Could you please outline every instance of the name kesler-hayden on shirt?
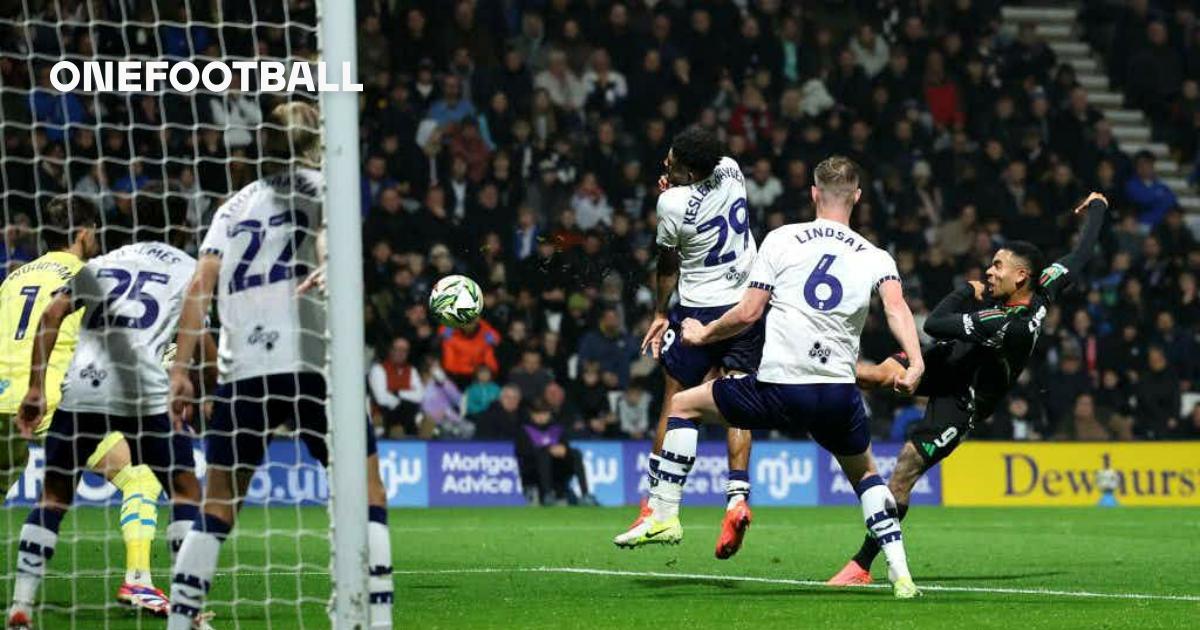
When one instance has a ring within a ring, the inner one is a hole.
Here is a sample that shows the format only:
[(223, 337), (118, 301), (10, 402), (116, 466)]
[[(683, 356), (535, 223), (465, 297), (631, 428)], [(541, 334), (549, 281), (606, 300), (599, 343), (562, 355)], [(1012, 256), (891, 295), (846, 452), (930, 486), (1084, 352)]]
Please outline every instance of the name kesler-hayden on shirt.
[(733, 305), (740, 301), (748, 274), (757, 250), (755, 239), (751, 232), (744, 177), (736, 161), (723, 156), (710, 176), (694, 184), (670, 188), (660, 195), (657, 206), (658, 222), (656, 241), (658, 245), (676, 250), (680, 260), (679, 291), (681, 305), (691, 307), (712, 307)]
[(826, 383), (854, 383), (861, 334), (873, 294), (885, 280), (899, 278), (895, 263), (889, 253), (877, 247), (844, 224), (822, 219), (810, 222), (786, 225), (771, 232), (763, 241), (749, 276), (749, 287), (771, 291), (771, 299), (766, 321), (766, 340), (757, 379), (763, 382), (786, 384)]

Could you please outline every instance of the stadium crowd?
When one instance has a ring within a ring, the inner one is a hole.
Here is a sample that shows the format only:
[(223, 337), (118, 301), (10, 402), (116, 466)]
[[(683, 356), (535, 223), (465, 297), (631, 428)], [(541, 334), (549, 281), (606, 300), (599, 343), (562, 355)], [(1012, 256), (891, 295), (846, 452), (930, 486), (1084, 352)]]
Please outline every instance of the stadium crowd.
[[(1004, 239), (1031, 240), (1053, 258), (1067, 250), (1078, 225), (1070, 212), (1090, 189), (1106, 194), (1112, 218), (1086, 279), (1046, 316), (1034, 359), (1000, 412), (976, 426), (975, 439), (1200, 439), (1200, 403), (1184, 409), (1187, 393), (1200, 390), (1200, 252), (1172, 193), (1155, 175), (1153, 155), (1122, 152), (1108, 122), (1030, 24), (1011, 35), (1000, 32), (998, 3), (984, 0), (820, 2), (745, 0), (631, 2), (421, 0), (359, 3), (359, 76), (366, 87), (360, 101), (367, 336), (376, 358), (366, 375), (381, 433), (393, 436), (533, 440), (520, 448), (548, 450), (573, 438), (643, 438), (652, 431), (661, 385), (657, 364), (637, 351), (651, 314), (657, 181), (673, 135), (692, 123), (717, 129), (745, 172), (754, 234), (811, 217), (811, 168), (833, 152), (855, 159), (870, 182), (852, 220), (857, 231), (894, 254), (917, 322), (950, 290), (981, 274)], [(313, 19), (309, 0), (191, 3), (193, 26), (157, 25), (149, 8), (127, 29), (4, 28), (0, 38), (5, 123), (36, 131), (4, 134), (5, 238), (0, 256), (10, 269), (36, 252), (37, 202), (66, 190), (94, 195), (117, 225), (128, 215), (128, 194), (152, 179), (170, 178), (193, 199), (193, 220), (202, 225), (223, 198), (256, 176), (257, 128), (273, 99), (248, 93), (105, 97), (51, 92), (44, 60), (70, 55), (115, 54), (310, 57), (313, 34), (270, 24)], [(1200, 28), (1190, 7), (1132, 1), (1127, 9), (1085, 12), (1087, 35), (1115, 54), (1107, 66), (1183, 161), (1200, 160)], [(461, 331), (436, 325), (425, 305), (433, 281), (449, 273), (467, 274), (485, 289), (486, 309), (478, 325)], [(920, 414), (920, 402), (870, 397), (875, 433), (896, 440)], [(895, 350), (877, 308), (863, 333), (863, 359), (880, 360)], [(206, 26), (217, 3), (226, 10), (224, 27)], [(84, 2), (63, 1), (64, 10), (86, 11)]]

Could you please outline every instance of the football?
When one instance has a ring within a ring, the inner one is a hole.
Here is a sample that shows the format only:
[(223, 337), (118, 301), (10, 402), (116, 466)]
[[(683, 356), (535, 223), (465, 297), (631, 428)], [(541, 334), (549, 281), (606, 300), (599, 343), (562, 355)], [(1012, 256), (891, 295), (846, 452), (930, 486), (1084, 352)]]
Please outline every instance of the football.
[(450, 275), (439, 280), (433, 287), (429, 300), (429, 309), (444, 324), (457, 328), (466, 326), (479, 319), (483, 306), (481, 287), (473, 280), (463, 275)]

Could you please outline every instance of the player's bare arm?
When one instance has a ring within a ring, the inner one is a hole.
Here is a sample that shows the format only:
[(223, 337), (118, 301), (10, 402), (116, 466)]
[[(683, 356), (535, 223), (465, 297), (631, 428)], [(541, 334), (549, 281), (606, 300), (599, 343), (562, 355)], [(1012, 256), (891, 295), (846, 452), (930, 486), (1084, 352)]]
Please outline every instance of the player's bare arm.
[(925, 368), (913, 317), (911, 311), (904, 298), (900, 282), (892, 279), (882, 283), (879, 290), (889, 328), (909, 360), (909, 365), (903, 376), (896, 379), (894, 387), (897, 391), (910, 395), (915, 391), (924, 373)]
[(656, 291), (654, 318), (642, 341), (640, 353), (645, 354), (649, 347), (655, 359), (660, 357), (662, 336), (669, 327), (668, 310), (671, 297), (678, 285), (680, 265), (677, 250), (659, 245), (658, 250), (658, 260), (656, 269), (654, 286)]
[(56, 344), (62, 322), (74, 310), (69, 294), (60, 291), (43, 312), (33, 341), (29, 384), (26, 395), (21, 404), (18, 415), (17, 424), (22, 436), (30, 439), (46, 411), (46, 401), (44, 395), (45, 376), (50, 356)]
[(737, 305), (725, 313), (720, 318), (705, 325), (692, 318), (684, 320), (681, 325), (683, 342), (688, 345), (704, 345), (728, 339), (741, 333), (761, 318), (770, 299), (770, 291), (758, 288), (748, 288)]
[(205, 334), (204, 319), (209, 307), (218, 276), (221, 260), (219, 256), (212, 254), (203, 254), (198, 261), (195, 273), (188, 289), (181, 312), (176, 344), (178, 349), (170, 370), (170, 415), (177, 428), (188, 419), (194, 396), (194, 390), (188, 371), (193, 361), (197, 344)]

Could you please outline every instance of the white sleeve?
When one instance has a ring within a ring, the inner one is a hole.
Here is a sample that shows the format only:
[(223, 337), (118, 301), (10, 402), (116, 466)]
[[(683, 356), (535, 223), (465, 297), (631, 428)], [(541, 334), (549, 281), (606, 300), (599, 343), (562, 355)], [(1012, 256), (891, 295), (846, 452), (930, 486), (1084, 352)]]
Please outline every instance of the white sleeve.
[(894, 259), (886, 250), (878, 249), (876, 253), (877, 259), (873, 267), (873, 290), (878, 291), (883, 282), (890, 280), (900, 280), (897, 268)]
[(229, 244), (228, 227), (230, 213), (227, 207), (233, 200), (232, 198), (219, 208), (200, 246), (199, 255), (212, 254), (222, 258)]
[(423, 401), (424, 391), (424, 385), (421, 380), (419, 372), (415, 368), (411, 370), (410, 383), (411, 387), (398, 393), (400, 398), (419, 405)]
[(660, 247), (676, 249), (679, 245), (679, 218), (672, 210), (671, 198), (676, 196), (667, 191), (659, 195), (656, 210), (658, 219), (656, 241)]
[(372, 396), (377, 404), (390, 410), (396, 408), (402, 400), (387, 389), (387, 376), (381, 364), (376, 363), (371, 366), (369, 373), (368, 380)]
[(772, 292), (776, 284), (777, 274), (777, 267), (775, 259), (775, 251), (777, 238), (774, 232), (767, 235), (759, 249), (748, 278), (748, 287), (760, 289)]
[(73, 277), (66, 282), (63, 286), (54, 293), (64, 292), (70, 297), (73, 309), (89, 308), (104, 301), (105, 293), (98, 280), (97, 272), (100, 259), (93, 259), (80, 268)]

